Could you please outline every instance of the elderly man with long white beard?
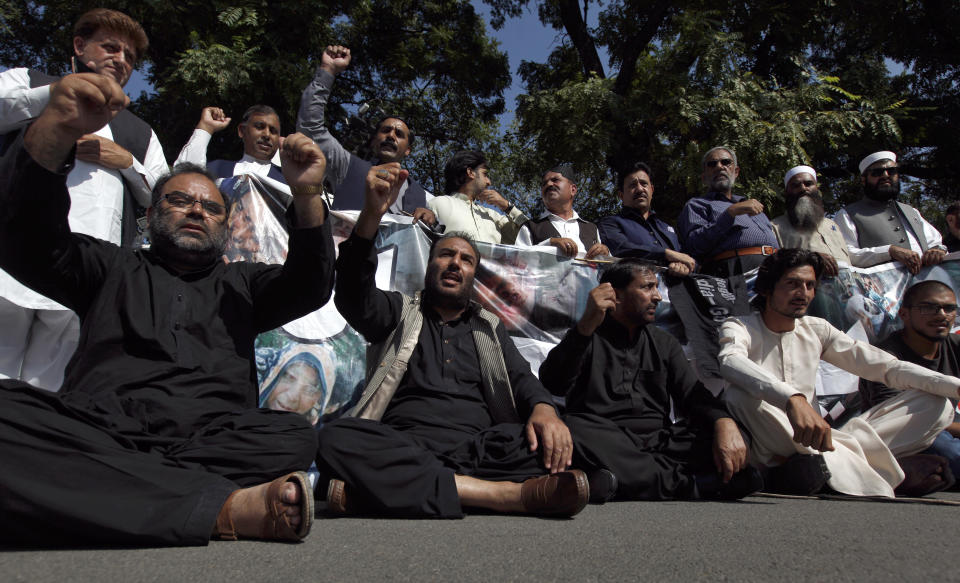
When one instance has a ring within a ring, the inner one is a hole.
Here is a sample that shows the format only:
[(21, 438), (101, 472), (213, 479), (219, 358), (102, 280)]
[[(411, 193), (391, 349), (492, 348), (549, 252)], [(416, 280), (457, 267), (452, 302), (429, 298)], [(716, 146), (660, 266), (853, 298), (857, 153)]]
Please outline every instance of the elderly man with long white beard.
[(799, 248), (817, 252), (824, 261), (825, 275), (834, 276), (838, 273), (838, 262), (850, 264), (850, 258), (846, 242), (836, 223), (826, 216), (815, 169), (805, 165), (798, 165), (787, 171), (784, 178), (785, 197), (787, 206), (786, 213), (772, 220), (773, 229), (781, 248)]

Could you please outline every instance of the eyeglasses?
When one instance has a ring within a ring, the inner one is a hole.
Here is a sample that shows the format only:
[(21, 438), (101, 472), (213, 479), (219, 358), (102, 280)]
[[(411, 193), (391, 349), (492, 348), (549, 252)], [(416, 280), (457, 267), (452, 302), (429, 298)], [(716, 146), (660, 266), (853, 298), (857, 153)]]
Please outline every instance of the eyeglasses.
[(728, 167), (733, 164), (733, 160), (730, 158), (725, 158), (717, 160), (710, 160), (705, 163), (706, 167), (710, 168), (714, 168), (721, 164), (724, 167)]
[(891, 177), (896, 176), (900, 173), (898, 167), (885, 167), (883, 168), (877, 168), (868, 170), (867, 173), (872, 177), (880, 177), (888, 173)]
[(199, 203), (203, 211), (208, 215), (214, 217), (221, 217), (225, 215), (226, 209), (223, 204), (207, 200), (201, 200), (197, 198), (180, 191), (173, 191), (161, 196), (173, 207), (183, 210), (189, 210), (193, 208), (195, 204)]
[(926, 316), (938, 314), (942, 310), (947, 315), (956, 314), (959, 307), (955, 304), (920, 303), (909, 307), (911, 309), (915, 309), (922, 315)]

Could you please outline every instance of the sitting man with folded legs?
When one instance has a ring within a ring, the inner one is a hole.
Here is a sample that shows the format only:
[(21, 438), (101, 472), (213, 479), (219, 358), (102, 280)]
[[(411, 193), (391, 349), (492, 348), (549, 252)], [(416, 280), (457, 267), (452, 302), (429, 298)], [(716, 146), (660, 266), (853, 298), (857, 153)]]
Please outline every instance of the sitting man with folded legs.
[(107, 76), (80, 72), (52, 84), (49, 103), (37, 120), (10, 142), (0, 165), (0, 266), (24, 284), (77, 312), (81, 320), (80, 341), (59, 394), (45, 392), (19, 381), (0, 381), (0, 493), (0, 540), (16, 545), (203, 545), (213, 537), (298, 540), (307, 535), (312, 519), (312, 497), (305, 473), (316, 451), (316, 435), (310, 423), (298, 414), (258, 409), (254, 347), (255, 336), (319, 308), (329, 299), (333, 278), (333, 244), (320, 192), (326, 162), (318, 148), (304, 135), (289, 136), (283, 147), (284, 170), (293, 192), (289, 254), (284, 265), (222, 262), (228, 216), (224, 199), (202, 167), (184, 166), (156, 182), (148, 215), (151, 249), (126, 249), (88, 236), (70, 233), (67, 217), (70, 201), (65, 181), (77, 138), (104, 125), (129, 102), (119, 85)]
[[(763, 487), (758, 472), (747, 466), (747, 448), (739, 427), (727, 411), (723, 401), (713, 396), (697, 379), (677, 339), (653, 324), (657, 304), (661, 301), (655, 264), (641, 259), (625, 259), (603, 272), (599, 286), (591, 291), (583, 317), (550, 352), (540, 369), (541, 382), (556, 395), (566, 395), (567, 414), (563, 418), (570, 428), (575, 444), (574, 464), (587, 472), (590, 479), (592, 502), (603, 502), (605, 498), (632, 500), (702, 499), (707, 498), (739, 499)], [(675, 424), (671, 421), (671, 400), (676, 414), (686, 416)]]
[[(869, 344), (853, 339), (822, 319), (805, 315), (814, 295), (825, 264), (818, 253), (799, 249), (782, 249), (761, 264), (755, 284), (757, 309), (751, 315), (725, 320), (720, 331), (720, 371), (730, 384), (724, 394), (731, 413), (752, 435), (750, 454), (752, 464), (769, 469), (764, 479), (768, 491), (804, 495), (814, 494), (826, 485), (838, 492), (851, 495), (894, 497), (894, 490), (900, 495), (923, 495), (949, 486), (945, 460), (938, 456), (912, 455), (925, 450), (954, 418), (949, 398), (957, 398), (960, 380), (898, 359)], [(821, 360), (868, 380), (903, 390), (897, 396), (873, 407), (834, 430), (814, 407), (816, 373)]]
[(366, 199), (353, 233), (339, 248), (335, 302), (344, 318), (372, 344), (368, 354), (368, 383), (350, 416), (325, 424), (319, 432), (318, 468), (329, 479), (327, 505), (330, 512), (355, 512), (388, 516), (462, 518), (464, 507), (477, 507), (502, 512), (573, 516), (585, 506), (590, 492), (585, 474), (578, 470), (563, 471), (572, 463), (571, 433), (557, 415), (550, 396), (530, 370), (499, 320), (470, 299), (480, 255), (474, 243), (464, 234), (450, 233), (434, 242), (430, 251), (423, 290), (412, 297), (375, 288), (377, 257), (374, 242), (379, 223), (408, 173), (394, 163), (372, 168), (367, 176)]

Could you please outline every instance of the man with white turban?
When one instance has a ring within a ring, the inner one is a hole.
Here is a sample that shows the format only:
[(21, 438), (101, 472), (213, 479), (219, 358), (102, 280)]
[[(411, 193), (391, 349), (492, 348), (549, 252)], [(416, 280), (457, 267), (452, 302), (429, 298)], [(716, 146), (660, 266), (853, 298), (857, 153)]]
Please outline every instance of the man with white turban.
[(880, 151), (863, 158), (859, 165), (864, 192), (864, 198), (841, 209), (834, 218), (846, 240), (853, 266), (866, 267), (890, 261), (897, 261), (914, 275), (924, 266), (940, 263), (947, 252), (940, 233), (922, 217), (916, 209), (896, 200), (900, 192), (899, 170), (896, 155), (888, 151)]
[(824, 261), (825, 275), (834, 276), (838, 273), (838, 262), (850, 264), (850, 257), (846, 243), (836, 223), (825, 216), (824, 204), (820, 193), (815, 169), (805, 165), (798, 165), (787, 171), (784, 178), (786, 213), (772, 220), (773, 229), (781, 248), (800, 248), (817, 252)]

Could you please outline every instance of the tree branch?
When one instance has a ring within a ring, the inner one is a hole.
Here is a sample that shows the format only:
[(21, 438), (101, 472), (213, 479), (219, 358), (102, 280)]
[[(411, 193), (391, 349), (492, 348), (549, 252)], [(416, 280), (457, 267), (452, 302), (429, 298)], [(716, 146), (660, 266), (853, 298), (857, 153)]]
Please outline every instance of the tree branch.
[(558, 4), (560, 17), (565, 29), (580, 57), (584, 73), (588, 75), (594, 73), (601, 78), (605, 78), (604, 69), (598, 53), (594, 39), (590, 35), (580, 9), (579, 0), (560, 0)]
[(640, 31), (630, 37), (624, 45), (621, 55), (621, 67), (614, 88), (614, 93), (623, 96), (628, 93), (636, 73), (636, 63), (640, 55), (653, 39), (666, 19), (671, 2), (667, 0), (659, 0), (649, 11), (644, 25)]

